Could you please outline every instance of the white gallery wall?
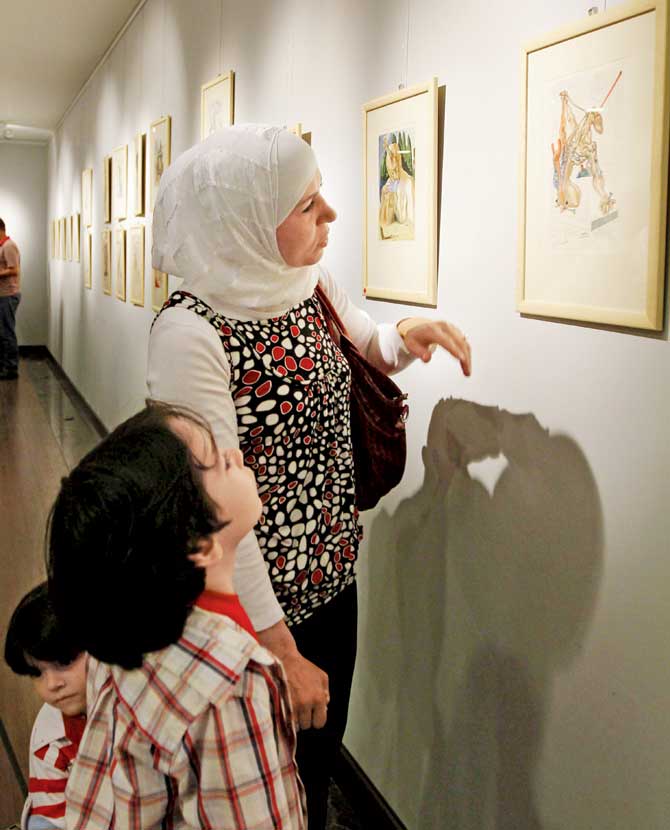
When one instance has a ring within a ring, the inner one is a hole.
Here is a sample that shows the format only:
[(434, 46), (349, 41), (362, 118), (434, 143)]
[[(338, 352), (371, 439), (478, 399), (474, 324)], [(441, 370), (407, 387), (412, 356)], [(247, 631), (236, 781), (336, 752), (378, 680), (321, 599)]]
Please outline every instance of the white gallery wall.
[[(152, 313), (101, 293), (102, 159), (162, 115), (172, 115), (173, 158), (199, 139), (200, 85), (232, 67), (236, 73), (236, 121), (303, 122), (320, 161), (326, 195), (338, 211), (325, 261), (355, 301), (382, 323), (417, 313), (407, 306), (364, 300), (361, 292), (362, 103), (436, 75), (445, 89), (439, 254), (439, 308), (426, 314), (451, 319), (468, 334), (475, 365), (470, 379), (443, 353), (399, 376), (410, 397), (407, 470), (402, 484), (365, 518), (366, 540), (359, 567), (360, 626), (359, 653), (346, 746), (411, 830), (618, 830), (666, 828), (670, 807), (670, 660), (668, 656), (670, 561), (670, 350), (667, 333), (649, 334), (521, 317), (515, 310), (518, 229), (517, 212), (522, 43), (586, 16), (587, 2), (405, 0), (323, 3), (282, 0), (149, 0), (65, 119), (49, 149), (49, 219), (81, 210), (81, 170), (94, 167), (93, 289), (83, 288), (83, 265), (49, 260), (49, 349), (102, 420), (110, 428), (142, 405), (147, 342)], [(147, 217), (146, 291), (150, 298), (150, 221)]]
[(17, 243), (21, 256), (21, 301), (17, 315), (17, 338), (21, 346), (45, 345), (47, 341), (47, 245), (48, 241), (47, 222), (47, 148), (46, 144), (15, 143), (4, 141), (0, 143), (0, 217), (5, 221), (7, 234)]

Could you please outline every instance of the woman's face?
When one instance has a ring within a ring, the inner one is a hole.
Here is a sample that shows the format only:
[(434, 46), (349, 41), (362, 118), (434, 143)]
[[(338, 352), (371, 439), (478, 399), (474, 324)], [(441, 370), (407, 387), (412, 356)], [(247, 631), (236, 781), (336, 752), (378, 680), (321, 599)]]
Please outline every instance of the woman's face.
[(302, 197), (294, 209), (278, 227), (276, 233), (277, 244), (281, 255), (287, 265), (297, 267), (312, 265), (319, 261), (328, 242), (329, 224), (334, 221), (337, 215), (325, 200), (320, 191), (321, 183), (321, 176), (318, 170)]

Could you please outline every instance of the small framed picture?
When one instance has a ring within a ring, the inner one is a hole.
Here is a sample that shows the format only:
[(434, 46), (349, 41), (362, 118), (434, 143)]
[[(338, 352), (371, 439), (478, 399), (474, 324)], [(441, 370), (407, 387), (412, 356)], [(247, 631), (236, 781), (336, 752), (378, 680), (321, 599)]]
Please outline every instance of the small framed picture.
[(84, 252), (84, 284), (85, 288), (90, 289), (92, 288), (92, 274), (93, 270), (92, 263), (92, 237), (91, 233), (85, 231)]
[(363, 291), (366, 298), (383, 299), (435, 307), (437, 299), (437, 110), (438, 96), (437, 77), (427, 83), (393, 93), (365, 104), (363, 110), (364, 156), (364, 248)]
[(201, 141), (223, 127), (232, 125), (234, 121), (234, 70), (228, 72), (208, 82), (201, 87)]
[(158, 187), (164, 170), (169, 166), (171, 158), (171, 116), (165, 116), (151, 123), (149, 135), (149, 179), (150, 183), (149, 194), (149, 209), (153, 212)]
[(72, 216), (65, 217), (65, 259), (68, 261), (72, 261), (72, 218)]
[(102, 230), (102, 284), (103, 294), (112, 295), (112, 247), (111, 230), (107, 228)]
[(144, 262), (144, 238), (145, 232), (144, 225), (135, 225), (129, 229), (128, 234), (127, 256), (128, 262), (128, 280), (130, 288), (130, 301), (133, 305), (144, 306), (144, 277), (145, 273)]
[(128, 149), (126, 144), (114, 150), (112, 156), (112, 221), (118, 221), (126, 218), (127, 214), (127, 171)]
[(114, 240), (114, 255), (115, 291), (117, 299), (126, 302), (126, 232), (122, 227), (116, 227), (113, 232)]
[(60, 259), (65, 261), (66, 257), (66, 219), (62, 216), (59, 221), (60, 231)]
[(517, 310), (524, 314), (656, 330), (663, 327), (668, 184), (670, 65), (668, 54), (668, 0), (635, 0), (536, 40), (523, 49), (522, 125), (522, 153)]
[(145, 165), (146, 133), (138, 133), (135, 137), (133, 145), (133, 163), (135, 179), (134, 196), (134, 209), (133, 211), (135, 216), (143, 216), (145, 212)]
[(92, 168), (87, 168), (82, 171), (82, 220), (85, 228), (91, 227), (93, 221), (92, 217), (93, 183), (93, 172)]
[(108, 224), (111, 220), (111, 175), (112, 171), (111, 164), (111, 156), (108, 156), (103, 159), (103, 221)]
[(156, 312), (160, 311), (168, 296), (168, 281), (167, 274), (152, 268), (152, 310)]
[(76, 262), (80, 262), (80, 213), (74, 213), (71, 218), (72, 242), (72, 260)]

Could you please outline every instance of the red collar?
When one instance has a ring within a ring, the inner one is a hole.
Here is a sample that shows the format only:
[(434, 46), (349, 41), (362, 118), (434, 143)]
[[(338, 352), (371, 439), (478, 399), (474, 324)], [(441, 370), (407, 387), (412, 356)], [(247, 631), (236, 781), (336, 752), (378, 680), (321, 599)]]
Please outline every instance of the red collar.
[(2, 247), (6, 242), (10, 240), (10, 238), (9, 236), (5, 236), (5, 237), (0, 243), (0, 247)]
[(213, 591), (205, 590), (198, 598), (195, 603), (196, 606), (207, 611), (229, 617), (253, 636), (257, 640), (257, 636), (249, 617), (241, 604), (237, 594), (221, 593)]

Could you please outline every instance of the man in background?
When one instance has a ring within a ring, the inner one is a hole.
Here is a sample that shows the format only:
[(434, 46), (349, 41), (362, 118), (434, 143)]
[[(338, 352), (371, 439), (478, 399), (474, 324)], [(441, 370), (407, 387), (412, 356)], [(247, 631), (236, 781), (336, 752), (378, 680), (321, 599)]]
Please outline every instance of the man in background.
[(12, 380), (18, 378), (18, 345), (15, 331), (16, 313), (20, 300), (20, 254), (16, 243), (7, 236), (4, 220), (0, 219), (0, 380)]

